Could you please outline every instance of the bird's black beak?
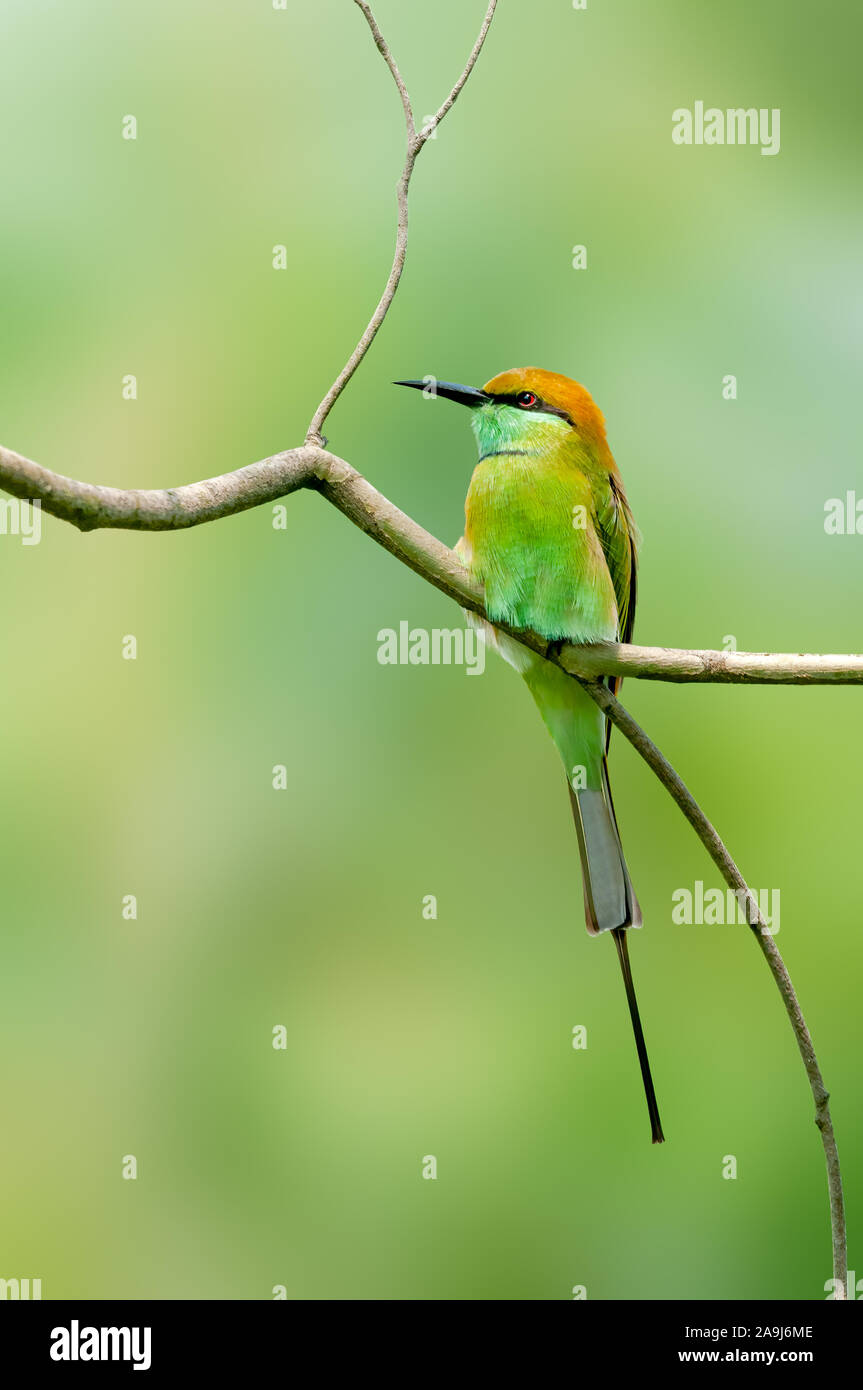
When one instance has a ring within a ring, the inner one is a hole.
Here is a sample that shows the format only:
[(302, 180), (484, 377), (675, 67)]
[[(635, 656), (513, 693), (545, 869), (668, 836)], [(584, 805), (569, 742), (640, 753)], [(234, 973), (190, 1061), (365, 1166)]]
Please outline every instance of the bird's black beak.
[(484, 392), (468, 386), (438, 380), (432, 376), (421, 380), (407, 380), (394, 382), (393, 384), (411, 387), (425, 391), (428, 396), (440, 396), (472, 408), (477, 408), (490, 402), (492, 398)]

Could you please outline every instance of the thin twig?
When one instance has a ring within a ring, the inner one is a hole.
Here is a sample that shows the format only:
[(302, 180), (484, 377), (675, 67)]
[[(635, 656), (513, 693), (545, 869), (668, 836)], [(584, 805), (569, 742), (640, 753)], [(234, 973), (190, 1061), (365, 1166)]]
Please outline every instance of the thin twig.
[(468, 79), (480, 54), (496, 8), (497, 0), (490, 1), (478, 38), (462, 73), (448, 97), (434, 117), (417, 133), (410, 98), (399, 68), (366, 0), (355, 0), (369, 24), (375, 43), (390, 69), (402, 100), (406, 127), (406, 151), (404, 165), (397, 186), (397, 230), (393, 262), (383, 293), (365, 330), (350, 357), (319, 405), (310, 423), (306, 438), (306, 443), (324, 446), (323, 427), (332, 409), (364, 358), (384, 320), (398, 288), (405, 263), (408, 239), (408, 198), (410, 182), (418, 155), (429, 138), (454, 103)]
[(408, 141), (412, 140), (416, 133), (415, 125), (411, 102), (403, 77), (387, 43), (379, 27), (367, 0), (354, 0), (367, 20), (377, 47), (391, 71), (403, 104)]
[(734, 890), (740, 903), (746, 903), (748, 922), (761, 949), (784, 1003), (804, 1065), (815, 1103), (815, 1123), (820, 1131), (825, 1155), (830, 1205), (835, 1299), (847, 1297), (847, 1247), (844, 1202), (838, 1151), (829, 1108), (829, 1094), (825, 1086), (811, 1037), (789, 974), (757, 901), (719, 835), (675, 770), (654, 743), (607, 687), (593, 682), (582, 682), (583, 686), (612, 722), (621, 731), (666, 788), (696, 832), (728, 886)]
[(423, 140), (429, 139), (436, 128), (454, 104), (468, 79), (479, 56), (495, 12), (497, 0), (491, 0), (479, 34), (466, 66), (449, 95), (437, 112), (423, 127), (421, 133)]

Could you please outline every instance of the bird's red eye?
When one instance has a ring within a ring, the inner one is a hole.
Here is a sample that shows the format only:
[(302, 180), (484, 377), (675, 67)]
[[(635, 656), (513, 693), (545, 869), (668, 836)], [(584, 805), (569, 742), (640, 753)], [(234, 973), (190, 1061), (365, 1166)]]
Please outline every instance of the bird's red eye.
[(529, 391), (523, 391), (517, 395), (517, 401), (519, 405), (525, 408), (529, 408), (533, 406), (537, 403), (537, 396), (533, 393)]

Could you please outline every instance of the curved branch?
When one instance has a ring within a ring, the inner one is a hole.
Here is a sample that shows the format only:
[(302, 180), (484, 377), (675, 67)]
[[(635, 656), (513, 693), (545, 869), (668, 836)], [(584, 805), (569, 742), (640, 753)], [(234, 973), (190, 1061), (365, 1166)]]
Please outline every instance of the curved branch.
[(288, 450), (227, 474), (168, 490), (124, 490), (82, 482), (51, 472), (31, 460), (0, 446), (0, 487), (15, 496), (40, 503), (45, 511), (76, 526), (81, 531), (112, 528), (153, 531), (186, 529), (249, 509), (308, 484), (317, 464), (319, 451), (307, 446)]
[(581, 684), (614, 724), (621, 731), (666, 788), (701, 840), (725, 882), (738, 896), (738, 902), (746, 904), (748, 922), (761, 949), (784, 1003), (810, 1085), (815, 1105), (815, 1122), (820, 1131), (825, 1155), (830, 1205), (835, 1297), (843, 1300), (847, 1295), (847, 1245), (844, 1203), (838, 1151), (829, 1108), (829, 1094), (824, 1083), (811, 1037), (785, 964), (761, 912), (757, 901), (719, 835), (677, 773), (658, 748), (611, 692), (603, 685), (586, 681)]
[(469, 78), (481, 51), (496, 8), (497, 0), (490, 1), (478, 38), (462, 73), (448, 97), (432, 120), (417, 134), (409, 95), (397, 64), (366, 0), (354, 0), (368, 21), (376, 45), (387, 63), (401, 96), (405, 115), (407, 142), (405, 161), (397, 187), (397, 231), (393, 263), (382, 295), (367, 326), (351, 356), (317, 408), (307, 431), (306, 442), (324, 446), (323, 427), (333, 407), (358, 368), (382, 325), (399, 285), (405, 262), (408, 238), (408, 196), (410, 182), (417, 157), (434, 130), (452, 106)]

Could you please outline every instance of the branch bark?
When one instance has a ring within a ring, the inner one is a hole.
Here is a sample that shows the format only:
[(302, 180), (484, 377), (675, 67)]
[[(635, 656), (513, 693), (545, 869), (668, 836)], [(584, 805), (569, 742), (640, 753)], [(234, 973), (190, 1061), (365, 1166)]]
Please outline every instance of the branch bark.
[[(282, 452), (229, 473), (167, 490), (124, 490), (82, 482), (52, 471), (0, 445), (0, 487), (16, 497), (38, 501), (46, 512), (85, 531), (110, 528), (150, 531), (183, 530), (277, 500), (303, 487), (318, 491), (360, 528), (448, 596), (484, 617), (483, 590), (472, 580), (454, 552), (396, 507), (345, 460), (313, 443)], [(556, 644), (553, 657), (569, 674), (585, 680), (616, 676), (680, 683), (839, 685), (863, 683), (863, 655), (776, 653), (667, 648), (610, 642), (584, 645)], [(551, 646), (540, 634), (520, 632), (520, 641), (546, 656)]]
[(0, 445), (0, 487), (16, 497), (38, 502), (44, 510), (84, 531), (113, 528), (148, 531), (183, 530), (255, 507), (310, 484), (321, 451), (304, 446), (288, 450), (240, 469), (199, 482), (165, 490), (125, 490), (82, 482), (54, 472)]

